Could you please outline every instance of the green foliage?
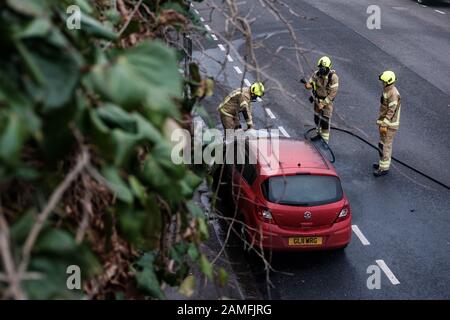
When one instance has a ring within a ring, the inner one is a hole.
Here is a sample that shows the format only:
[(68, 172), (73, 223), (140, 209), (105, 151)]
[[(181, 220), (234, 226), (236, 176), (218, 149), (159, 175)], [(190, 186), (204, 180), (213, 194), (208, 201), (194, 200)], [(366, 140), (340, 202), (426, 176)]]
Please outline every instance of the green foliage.
[[(80, 265), (85, 284), (104, 272), (105, 264), (112, 254), (128, 248), (119, 258), (128, 260), (137, 289), (153, 298), (165, 298), (160, 286), (164, 282), (177, 286), (183, 281), (182, 291), (190, 294), (195, 281), (187, 276), (189, 259), (197, 263), (209, 279), (213, 277), (212, 266), (199, 251), (198, 244), (208, 236), (207, 226), (201, 211), (190, 199), (205, 176), (203, 170), (175, 164), (170, 160), (171, 146), (163, 134), (164, 123), (169, 119), (180, 120), (183, 112), (189, 112), (199, 99), (212, 92), (211, 80), (202, 80), (195, 65), (189, 68), (197, 71), (192, 79), (184, 79), (179, 70), (180, 62), (175, 50), (158, 39), (146, 40), (130, 48), (120, 48), (117, 34), (112, 28), (121, 20), (118, 12), (108, 7), (94, 7), (87, 0), (8, 0), (0, 4), (0, 142), (0, 188), (7, 191), (0, 195), (1, 205), (14, 213), (8, 216), (11, 232), (11, 244), (16, 262), (20, 264), (20, 252), (37, 217), (52, 193), (74, 165), (81, 145), (88, 148), (97, 177), (86, 170), (82, 173), (90, 177), (87, 184), (79, 179), (65, 193), (39, 235), (32, 251), (28, 271), (38, 273), (40, 277), (22, 281), (22, 286), (28, 297), (37, 299), (60, 298), (80, 298), (84, 292), (66, 289), (66, 267)], [(165, 241), (165, 223), (170, 222), (173, 215), (180, 215), (180, 234), (189, 234), (166, 249), (160, 244)], [(164, 5), (155, 7), (155, 1), (144, 1), (156, 15), (170, 9), (190, 19), (187, 0), (164, 1)], [(68, 30), (65, 23), (67, 7), (74, 2), (82, 9), (80, 30)], [(74, 240), (86, 207), (93, 211), (86, 235), (81, 243)], [(175, 269), (168, 272), (166, 262), (168, 258), (176, 262)], [(184, 95), (185, 85), (190, 86), (193, 97)], [(114, 292), (114, 296), (124, 299), (123, 292)], [(122, 37), (140, 28), (136, 25)], [(135, 252), (146, 253), (135, 260)], [(110, 40), (112, 49), (103, 50)], [(121, 241), (111, 241), (115, 234)], [(106, 185), (108, 192), (100, 188), (102, 184)], [(102, 290), (110, 284), (101, 283)], [(191, 231), (192, 220), (196, 228)]]

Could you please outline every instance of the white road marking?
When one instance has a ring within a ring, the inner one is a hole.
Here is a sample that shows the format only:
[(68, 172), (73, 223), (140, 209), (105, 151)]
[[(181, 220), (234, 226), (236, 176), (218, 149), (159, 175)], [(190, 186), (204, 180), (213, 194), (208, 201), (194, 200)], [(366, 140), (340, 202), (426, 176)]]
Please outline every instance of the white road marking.
[(428, 6), (424, 5), (420, 5), (425, 8)]
[(205, 28), (209, 31), (211, 31), (211, 30), (210, 26), (205, 24)]
[(227, 58), (229, 62), (233, 62), (234, 61), (230, 55), (227, 55)]
[(376, 260), (376, 262), (380, 268), (381, 268), (388, 278), (393, 285), (396, 285), (400, 284), (399, 280), (398, 280), (383, 260)]
[(238, 66), (234, 66), (235, 71), (239, 74), (242, 74), (242, 72)]
[(284, 136), (289, 138), (290, 136), (284, 128), (285, 127), (279, 126), (278, 128)]
[(196, 9), (194, 9), (194, 12), (197, 14), (199, 14), (199, 11)]
[(225, 47), (221, 44), (218, 44), (219, 49), (222, 51), (226, 51)]
[(202, 17), (200, 17), (200, 21), (204, 22), (206, 20)]
[(352, 225), (352, 229), (353, 231), (362, 243), (365, 246), (370, 245), (370, 243), (367, 239), (363, 234), (357, 225)]
[(438, 13), (443, 14), (445, 15), (446, 13), (442, 11), (435, 9), (434, 11)]
[(211, 38), (212, 36), (213, 40), (218, 41), (218, 39), (216, 35), (215, 34), (211, 34)]
[(249, 80), (245, 78), (244, 81), (244, 82), (247, 86), (251, 86), (251, 84)]
[(259, 97), (258, 97), (255, 99), (259, 102), (262, 102), (264, 100), (262, 99)]
[(275, 119), (276, 118), (275, 116), (272, 112), (270, 108), (265, 108), (265, 110), (268, 115), (271, 119)]

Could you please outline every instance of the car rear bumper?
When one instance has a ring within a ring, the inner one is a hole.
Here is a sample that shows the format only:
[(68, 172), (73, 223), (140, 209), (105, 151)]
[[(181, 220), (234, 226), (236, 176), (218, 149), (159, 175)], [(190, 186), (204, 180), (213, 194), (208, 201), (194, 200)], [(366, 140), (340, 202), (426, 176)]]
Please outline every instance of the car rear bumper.
[[(352, 233), (351, 228), (351, 217), (342, 222), (336, 223), (329, 227), (322, 227), (305, 230), (301, 229), (295, 230), (289, 230), (281, 228), (279, 226), (262, 222), (259, 223), (259, 230), (262, 230), (263, 237), (262, 242), (259, 236), (259, 232), (248, 230), (250, 238), (249, 240), (253, 242), (255, 246), (262, 244), (263, 249), (269, 249), (277, 251), (304, 251), (327, 250), (341, 248), (346, 246), (350, 242)], [(289, 245), (289, 238), (293, 237), (322, 237), (323, 244), (319, 245)]]

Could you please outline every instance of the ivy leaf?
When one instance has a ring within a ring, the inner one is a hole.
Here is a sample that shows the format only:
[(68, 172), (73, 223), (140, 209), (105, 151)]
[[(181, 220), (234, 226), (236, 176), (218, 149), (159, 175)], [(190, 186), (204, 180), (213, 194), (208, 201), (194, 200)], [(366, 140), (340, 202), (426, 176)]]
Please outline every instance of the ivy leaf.
[(219, 285), (223, 287), (228, 281), (229, 277), (229, 275), (225, 270), (224, 268), (220, 268), (218, 272), (218, 281)]
[[(36, 213), (34, 209), (31, 209), (26, 212), (12, 225), (11, 230), (11, 235), (14, 240), (17, 244), (22, 245), (25, 241), (33, 225), (36, 221)], [(44, 226), (48, 225), (46, 221)]]
[(209, 236), (208, 229), (207, 225), (204, 218), (197, 218), (197, 220), (200, 236), (203, 241), (208, 239)]
[(28, 136), (27, 123), (23, 121), (18, 114), (10, 112), (6, 121), (6, 126), (3, 132), (1, 132), (0, 139), (0, 158), (5, 162), (12, 164), (17, 164), (19, 160), (19, 157), (22, 146)]
[(9, 7), (18, 12), (25, 15), (32, 16), (44, 16), (48, 11), (48, 6), (46, 2), (47, 1), (37, 0), (8, 0), (6, 1)]
[(64, 230), (60, 229), (49, 229), (49, 230), (40, 235), (33, 250), (38, 253), (66, 254), (74, 251), (77, 246), (74, 238), (71, 234)]
[(64, 106), (72, 97), (76, 86), (80, 77), (80, 68), (79, 61), (76, 60), (73, 55), (68, 52), (58, 51), (52, 50), (46, 42), (41, 42), (32, 46), (32, 48), (18, 40), (16, 43), (17, 48), (30, 72), (33, 75), (34, 81), (25, 79), (25, 83), (28, 93), (34, 98), (35, 102), (42, 102), (44, 112), (49, 111)]
[(205, 274), (207, 278), (211, 281), (213, 280), (213, 268), (211, 264), (208, 260), (204, 254), (203, 254), (200, 256), (199, 263), (201, 271)]
[(108, 182), (108, 186), (114, 193), (116, 197), (126, 203), (131, 204), (133, 200), (133, 196), (127, 184), (123, 181), (118, 172), (116, 168), (110, 167), (106, 167), (101, 171)]
[(193, 275), (189, 275), (189, 276), (185, 278), (181, 284), (179, 289), (179, 293), (187, 297), (191, 297), (194, 293), (195, 285), (195, 278)]
[(81, 18), (80, 22), (82, 31), (94, 36), (112, 41), (117, 39), (118, 38), (118, 34), (113, 31), (105, 26), (100, 22), (87, 14), (81, 12)]
[(153, 297), (160, 299), (164, 299), (165, 295), (161, 289), (160, 284), (154, 270), (153, 263), (153, 258), (149, 254), (145, 254), (137, 263), (142, 269), (136, 272), (136, 280), (139, 288), (145, 291)]
[(196, 247), (195, 243), (190, 243), (188, 250), (188, 254), (190, 258), (194, 261), (196, 261), (199, 257), (199, 252), (197, 246)]
[(205, 216), (203, 212), (196, 202), (192, 201), (194, 200), (190, 200), (188, 201), (187, 201), (186, 205), (191, 215), (195, 217), (201, 218)]
[(173, 99), (181, 98), (182, 92), (182, 79), (177, 66), (177, 62), (174, 50), (170, 49), (159, 41), (155, 41), (146, 42), (119, 55), (114, 60), (94, 66), (92, 80), (97, 91), (115, 103), (131, 109), (144, 104), (149, 107), (159, 111), (177, 115), (177, 109)]

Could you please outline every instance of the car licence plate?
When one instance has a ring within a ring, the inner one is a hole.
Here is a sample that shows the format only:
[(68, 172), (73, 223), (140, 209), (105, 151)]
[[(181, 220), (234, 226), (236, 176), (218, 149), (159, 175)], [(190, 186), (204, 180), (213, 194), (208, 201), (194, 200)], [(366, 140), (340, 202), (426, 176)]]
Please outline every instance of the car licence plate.
[(289, 246), (304, 245), (304, 246), (311, 245), (322, 245), (323, 241), (323, 238), (321, 237), (290, 237), (288, 240), (288, 242)]

